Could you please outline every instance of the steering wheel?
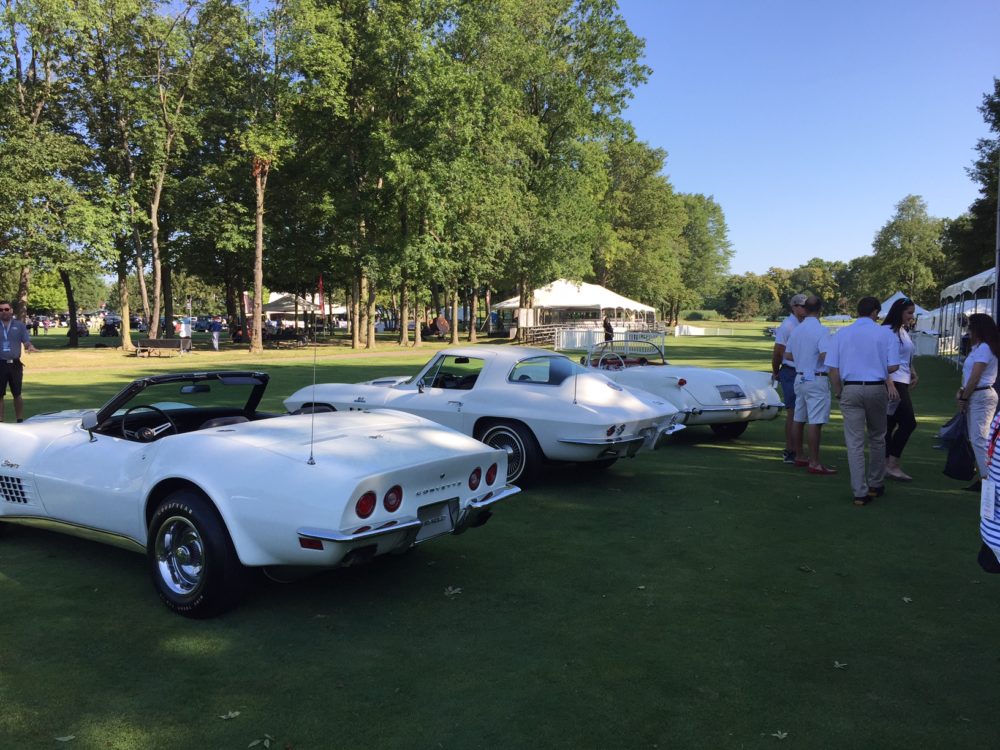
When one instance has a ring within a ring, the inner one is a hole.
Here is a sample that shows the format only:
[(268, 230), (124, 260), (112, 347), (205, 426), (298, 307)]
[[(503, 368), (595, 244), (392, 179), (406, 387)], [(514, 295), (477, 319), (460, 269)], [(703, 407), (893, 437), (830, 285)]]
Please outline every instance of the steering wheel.
[[(617, 370), (626, 368), (625, 362), (621, 355), (612, 351), (607, 351), (602, 354), (598, 362), (598, 369)], [(617, 359), (617, 363), (613, 361)]]
[[(121, 419), (121, 430), (123, 438), (145, 442), (151, 442), (157, 439), (168, 430), (172, 430), (174, 434), (179, 434), (177, 427), (170, 417), (163, 411), (157, 407), (150, 405), (140, 404), (126, 410)], [(154, 427), (142, 427), (137, 430), (127, 430), (126, 425), (128, 416), (133, 412), (142, 409), (154, 411), (166, 421)]]

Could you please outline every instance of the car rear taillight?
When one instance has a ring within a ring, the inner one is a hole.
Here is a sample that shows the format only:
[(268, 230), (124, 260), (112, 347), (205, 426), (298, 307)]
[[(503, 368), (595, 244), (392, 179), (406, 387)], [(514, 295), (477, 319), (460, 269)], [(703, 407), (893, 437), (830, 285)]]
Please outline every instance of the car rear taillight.
[(480, 467), (476, 467), (470, 475), (468, 481), (469, 488), (472, 490), (476, 490), (480, 483), (482, 475), (482, 471)]
[(401, 487), (397, 485), (389, 489), (383, 498), (383, 505), (386, 511), (391, 512), (398, 510), (401, 505), (403, 497), (403, 492)]
[(498, 465), (494, 462), (488, 469), (485, 477), (487, 485), (492, 486), (496, 479), (498, 471)]
[(356, 504), (356, 513), (359, 518), (368, 518), (373, 512), (376, 506), (377, 498), (373, 491), (368, 491), (359, 498)]

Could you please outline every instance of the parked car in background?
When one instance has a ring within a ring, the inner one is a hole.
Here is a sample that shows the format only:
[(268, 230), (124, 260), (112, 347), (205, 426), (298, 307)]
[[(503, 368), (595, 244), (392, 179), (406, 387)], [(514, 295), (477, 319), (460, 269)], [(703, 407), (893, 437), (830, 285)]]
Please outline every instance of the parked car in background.
[(392, 408), (426, 417), (507, 452), (508, 481), (524, 484), (536, 478), (545, 461), (578, 462), (601, 468), (609, 467), (622, 457), (632, 457), (643, 447), (653, 448), (661, 436), (681, 429), (682, 416), (669, 401), (637, 389), (618, 385), (600, 373), (587, 370), (560, 354), (531, 347), (484, 347), (446, 348), (434, 356), (416, 375), (381, 378), (357, 384), (326, 383), (302, 388), (283, 402), (290, 411), (315, 405), (340, 411)]
[(519, 491), (506, 483), (506, 454), (416, 416), (391, 411), (274, 415), (257, 410), (269, 379), (263, 372), (164, 373), (135, 380), (101, 408), (36, 415), (21, 424), (0, 424), (0, 533), (7, 522), (45, 528), (106, 542), (144, 553), (158, 595), (169, 609), (190, 617), (210, 617), (236, 604), (246, 588), (248, 568), (350, 566), (486, 523), (494, 505)]
[(717, 436), (731, 438), (741, 436), (751, 421), (775, 419), (785, 406), (772, 384), (770, 373), (738, 369), (716, 369), (694, 366), (673, 365), (668, 362), (660, 345), (637, 334), (625, 334), (591, 347), (587, 355), (581, 358), (581, 363), (592, 370), (600, 372), (620, 384), (644, 389), (670, 401), (682, 414), (685, 426), (707, 425)]

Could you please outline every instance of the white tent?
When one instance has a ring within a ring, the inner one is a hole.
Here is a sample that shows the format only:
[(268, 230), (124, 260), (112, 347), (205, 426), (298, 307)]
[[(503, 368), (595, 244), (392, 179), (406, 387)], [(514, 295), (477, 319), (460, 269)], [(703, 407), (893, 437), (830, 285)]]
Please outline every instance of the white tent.
[[(655, 308), (625, 297), (598, 285), (583, 283), (578, 283), (560, 279), (533, 291), (533, 304), (534, 308), (557, 309), (620, 310), (647, 313), (655, 313)], [(520, 307), (519, 297), (514, 297), (491, 306), (493, 310), (516, 309)]]
[(297, 309), (300, 313), (305, 312), (312, 312), (318, 310), (318, 306), (303, 298), (292, 295), (285, 295), (277, 298), (261, 306), (264, 313), (294, 313)]
[[(883, 317), (887, 314), (891, 306), (899, 299), (907, 297), (900, 291), (898, 291), (883, 302), (882, 302), (880, 315)], [(914, 313), (917, 318), (928, 313), (928, 311), (920, 306), (914, 303)]]

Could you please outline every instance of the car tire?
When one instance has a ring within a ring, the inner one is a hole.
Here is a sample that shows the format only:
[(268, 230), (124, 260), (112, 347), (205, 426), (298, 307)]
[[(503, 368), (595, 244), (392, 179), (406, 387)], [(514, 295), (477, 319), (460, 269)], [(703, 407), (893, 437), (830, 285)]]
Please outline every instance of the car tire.
[(543, 460), (543, 455), (531, 430), (521, 423), (508, 421), (491, 421), (480, 428), (477, 439), (491, 447), (506, 450), (508, 459), (507, 483), (526, 486), (536, 479)]
[(717, 437), (727, 439), (733, 439), (742, 435), (746, 430), (749, 423), (745, 422), (723, 423), (711, 424), (710, 428)]
[(211, 617), (229, 610), (242, 598), (246, 583), (246, 571), (239, 560), (225, 525), (215, 508), (205, 496), (194, 490), (179, 490), (168, 495), (155, 510), (150, 523), (147, 547), (147, 557), (155, 588), (161, 600), (171, 611), (187, 617), (199, 619)]

